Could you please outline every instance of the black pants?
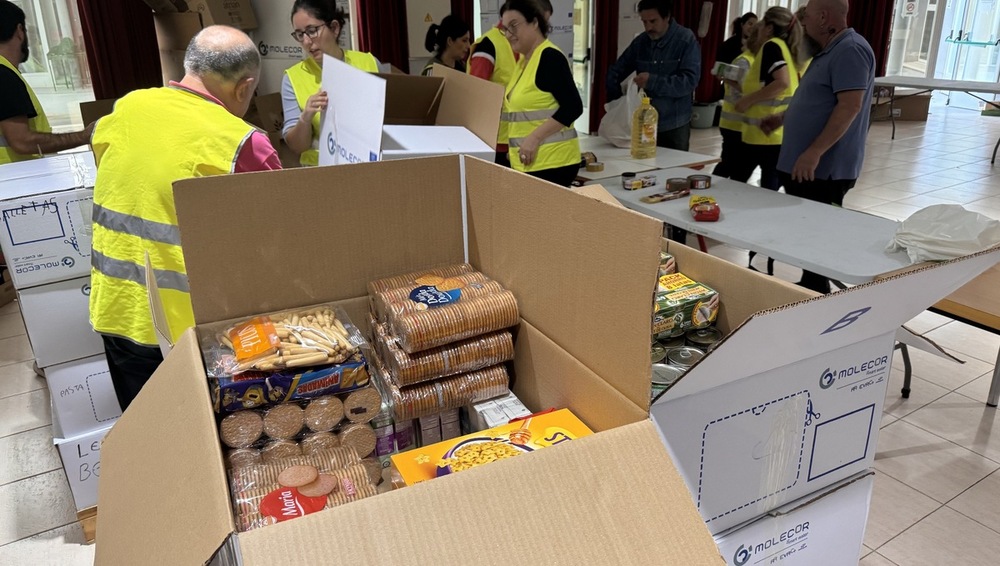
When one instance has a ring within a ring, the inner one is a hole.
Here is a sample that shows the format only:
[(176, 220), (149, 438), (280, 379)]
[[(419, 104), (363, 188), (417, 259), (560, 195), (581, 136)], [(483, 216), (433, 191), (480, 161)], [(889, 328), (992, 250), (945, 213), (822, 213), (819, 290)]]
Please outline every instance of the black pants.
[(506, 152), (497, 152), (495, 155), (495, 163), (510, 168), (511, 166), (509, 158), (509, 153), (505, 151)]
[(657, 146), (672, 149), (683, 151), (688, 151), (690, 142), (690, 133), (691, 127), (689, 123), (674, 129), (657, 131)]
[(572, 183), (578, 175), (580, 167), (579, 163), (560, 167), (530, 172), (528, 174), (537, 178), (541, 179), (566, 187), (570, 187)]
[(743, 164), (748, 161), (745, 154), (746, 150), (745, 145), (742, 141), (742, 132), (723, 128), (719, 128), (722, 136), (722, 149), (720, 161), (711, 173), (716, 176), (733, 179), (744, 183), (749, 179), (752, 169), (744, 177), (740, 178), (747, 167)]
[(160, 348), (139, 345), (127, 339), (103, 335), (106, 356), (108, 361), (111, 379), (123, 413), (163, 360)]
[[(857, 179), (843, 180), (829, 180), (819, 179), (801, 182), (792, 180), (791, 175), (784, 172), (777, 172), (787, 194), (813, 201), (838, 206), (842, 206), (844, 198), (849, 190), (855, 186)], [(802, 280), (798, 283), (802, 286), (821, 293), (829, 293), (831, 289), (829, 279), (819, 274), (803, 270)]]

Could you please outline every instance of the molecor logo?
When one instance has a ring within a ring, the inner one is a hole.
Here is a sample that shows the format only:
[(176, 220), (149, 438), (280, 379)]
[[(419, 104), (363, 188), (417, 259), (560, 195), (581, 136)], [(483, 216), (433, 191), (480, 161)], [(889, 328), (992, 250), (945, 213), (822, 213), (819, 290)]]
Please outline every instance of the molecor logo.
[(68, 267), (73, 267), (75, 264), (75, 260), (71, 257), (67, 256), (63, 258), (61, 262), (63, 266)]
[(90, 295), (91, 291), (91, 286), (90, 284), (86, 284), (81, 287), (81, 291), (83, 295), (88, 296)]
[(258, 43), (258, 49), (261, 56), (267, 56), (268, 52), (268, 47), (266, 43), (262, 41)]
[(834, 383), (836, 379), (835, 374), (831, 370), (831, 368), (827, 368), (822, 374), (820, 378), (820, 387), (823, 389), (827, 389), (831, 387)]
[(740, 545), (733, 557), (734, 564), (737, 566), (742, 566), (748, 563), (750, 559), (751, 555), (750, 549), (742, 545)]

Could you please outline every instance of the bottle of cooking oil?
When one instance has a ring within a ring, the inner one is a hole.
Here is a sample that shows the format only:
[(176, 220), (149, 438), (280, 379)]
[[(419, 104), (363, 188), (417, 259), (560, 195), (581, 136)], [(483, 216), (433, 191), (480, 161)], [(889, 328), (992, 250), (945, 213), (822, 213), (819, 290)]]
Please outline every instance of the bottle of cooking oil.
[(656, 143), (658, 120), (658, 111), (652, 106), (649, 96), (643, 96), (641, 106), (633, 113), (631, 129), (632, 138), (631, 145), (631, 158), (636, 159), (645, 159), (656, 158)]

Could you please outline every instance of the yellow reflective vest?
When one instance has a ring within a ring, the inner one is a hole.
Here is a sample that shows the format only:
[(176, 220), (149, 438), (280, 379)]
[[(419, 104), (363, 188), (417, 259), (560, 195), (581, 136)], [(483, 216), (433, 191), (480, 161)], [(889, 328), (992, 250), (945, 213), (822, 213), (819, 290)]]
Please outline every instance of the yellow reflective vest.
[[(29, 95), (32, 104), (36, 113), (36, 117), (28, 119), (28, 126), (31, 131), (42, 133), (51, 133), (51, 128), (43, 109), (36, 96), (33, 90), (15, 65), (14, 65), (4, 57), (0, 55), (0, 65), (13, 71), (22, 80)], [(8, 163), (37, 158), (41, 155), (26, 155), (15, 152), (9, 145), (6, 140), (0, 132), (0, 164)]]
[[(724, 96), (719, 125), (720, 128), (738, 132), (742, 132), (745, 121), (745, 116), (735, 111), (735, 104), (739, 101), (742, 91), (734, 88), (727, 83), (724, 87)], [(743, 60), (752, 66), (754, 57), (749, 51), (744, 51), (731, 63), (736, 66), (740, 60)]]
[[(311, 56), (289, 68), (285, 72), (289, 79), (296, 97), (300, 110), (304, 109), (309, 97), (320, 91), (322, 80), (322, 68)], [(348, 50), (344, 50), (345, 62), (358, 69), (368, 72), (375, 73), (379, 72), (377, 61), (374, 56), (369, 53)], [(316, 113), (312, 119), (312, 131), (313, 147), (300, 154), (300, 164), (304, 166), (318, 166), (318, 143), (321, 127), (321, 113)]]
[[(477, 39), (472, 48), (473, 55), (477, 47), (484, 39), (488, 39), (492, 42), (496, 54), (494, 62), (494, 66), (490, 81), (506, 88), (515, 71), (517, 63), (512, 47), (503, 33), (495, 26)], [(501, 121), (497, 140), (498, 144), (507, 145), (509, 137), (509, 123)], [(471, 72), (471, 58), (466, 72)]]
[[(745, 114), (746, 120), (743, 130), (743, 142), (754, 145), (781, 145), (783, 137), (783, 127), (774, 131), (769, 135), (765, 134), (760, 126), (762, 119), (785, 112), (791, 99), (798, 87), (799, 81), (799, 73), (795, 62), (785, 42), (778, 38), (772, 38), (766, 43), (773, 43), (779, 46), (788, 69), (789, 83), (788, 87), (775, 99), (757, 103), (750, 107)], [(760, 79), (762, 68), (761, 54), (763, 50), (763, 45), (760, 51), (755, 55), (751, 68), (743, 84), (743, 97), (747, 96), (764, 88), (764, 84)]]
[(558, 108), (558, 103), (552, 94), (538, 89), (536, 85), (536, 74), (542, 52), (546, 49), (553, 49), (562, 53), (552, 42), (546, 39), (535, 50), (531, 58), (526, 61), (523, 57), (516, 65), (514, 74), (506, 90), (502, 120), (509, 123), (509, 135), (510, 159), (512, 168), (525, 172), (532, 172), (556, 168), (579, 163), (581, 158), (578, 136), (574, 127), (564, 127), (541, 142), (535, 160), (527, 166), (520, 161), (518, 149), (525, 138), (549, 118), (553, 116)]
[(141, 345), (157, 346), (145, 281), (145, 254), (149, 253), (173, 342), (194, 322), (171, 184), (180, 179), (232, 173), (240, 150), (255, 129), (217, 103), (183, 88), (167, 87), (133, 91), (116, 102), (113, 113), (98, 121), (92, 139), (97, 166), (94, 194), (90, 321), (96, 332), (129, 339)]

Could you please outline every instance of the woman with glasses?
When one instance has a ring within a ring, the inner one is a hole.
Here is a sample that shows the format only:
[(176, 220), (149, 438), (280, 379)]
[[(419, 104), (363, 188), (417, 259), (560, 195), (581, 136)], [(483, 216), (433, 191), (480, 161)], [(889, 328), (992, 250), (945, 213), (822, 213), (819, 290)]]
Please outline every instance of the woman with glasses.
[(346, 16), (343, 11), (337, 8), (334, 0), (294, 0), (291, 19), (294, 30), (290, 35), (302, 45), (305, 57), (303, 61), (286, 70), (281, 89), (284, 115), (283, 136), (290, 149), (300, 154), (300, 163), (304, 166), (318, 166), (318, 141), (321, 125), (321, 112), (326, 108), (328, 101), (327, 93), (321, 90), (323, 56), (329, 55), (367, 72), (378, 72), (378, 62), (372, 54), (343, 49), (339, 44), (342, 30), (346, 23)]
[(581, 158), (577, 133), (572, 124), (582, 114), (583, 106), (567, 58), (547, 37), (549, 30), (547, 18), (535, 0), (510, 0), (501, 20), (501, 26), (514, 51), (521, 55), (506, 90), (502, 120), (509, 125), (509, 155), (512, 168), (568, 188), (577, 175)]
[(428, 51), (434, 53), (433, 57), (422, 70), (421, 75), (428, 75), (435, 63), (450, 67), (462, 72), (466, 71), (465, 61), (469, 56), (471, 36), (469, 26), (455, 15), (447, 15), (440, 24), (431, 24), (425, 38), (425, 46)]

